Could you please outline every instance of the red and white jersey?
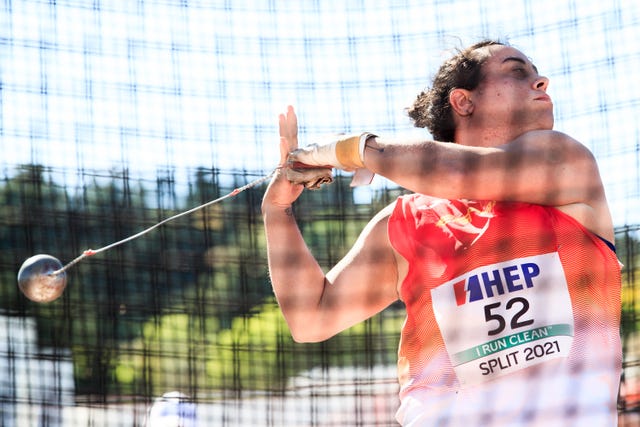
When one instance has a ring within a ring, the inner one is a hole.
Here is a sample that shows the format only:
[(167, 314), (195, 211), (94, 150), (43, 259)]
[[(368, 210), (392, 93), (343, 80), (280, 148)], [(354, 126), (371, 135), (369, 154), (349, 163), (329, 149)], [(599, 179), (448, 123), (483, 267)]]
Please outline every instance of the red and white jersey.
[(617, 418), (616, 402), (621, 370), (622, 351), (619, 332), (621, 279), (620, 266), (612, 247), (567, 215), (555, 208), (529, 204), (486, 201), (446, 200), (416, 194), (399, 198), (389, 221), (388, 230), (391, 244), (409, 263), (408, 273), (399, 291), (408, 313), (401, 334), (398, 365), (401, 405), (396, 418), (404, 425), (491, 426), (615, 426)]

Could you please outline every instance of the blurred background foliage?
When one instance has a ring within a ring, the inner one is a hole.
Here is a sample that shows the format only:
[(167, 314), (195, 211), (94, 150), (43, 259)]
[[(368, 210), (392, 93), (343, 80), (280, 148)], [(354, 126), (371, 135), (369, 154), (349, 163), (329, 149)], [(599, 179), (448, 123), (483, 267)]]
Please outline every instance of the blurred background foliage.
[[(294, 344), (274, 299), (268, 275), (260, 204), (264, 188), (253, 188), (224, 201), (168, 223), (141, 238), (82, 261), (68, 271), (68, 285), (61, 299), (49, 304), (37, 304), (25, 299), (16, 286), (16, 273), (24, 259), (38, 253), (48, 253), (67, 263), (88, 248), (94, 249), (128, 237), (168, 217), (224, 195), (255, 177), (235, 172), (229, 180), (218, 170), (195, 170), (186, 192), (178, 190), (169, 176), (153, 182), (137, 182), (122, 171), (82, 177), (82, 183), (71, 190), (53, 180), (54, 171), (35, 165), (25, 165), (13, 176), (0, 183), (0, 271), (3, 281), (0, 309), (9, 314), (37, 318), (39, 345), (72, 350), (77, 393), (89, 396), (158, 394), (172, 388), (214, 396), (237, 388), (283, 390), (289, 378), (318, 365), (359, 366), (395, 363), (402, 312), (400, 304), (322, 344)], [(303, 195), (297, 216), (306, 239), (322, 265), (329, 266), (341, 258), (371, 216), (395, 195), (385, 192), (366, 205), (355, 205), (347, 178), (338, 176), (333, 185)]]

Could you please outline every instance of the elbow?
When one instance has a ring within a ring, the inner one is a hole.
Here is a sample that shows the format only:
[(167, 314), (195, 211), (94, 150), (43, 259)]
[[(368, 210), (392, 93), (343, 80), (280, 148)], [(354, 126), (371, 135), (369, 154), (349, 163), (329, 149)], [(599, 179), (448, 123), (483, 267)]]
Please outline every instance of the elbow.
[(318, 320), (317, 318), (313, 319), (307, 317), (303, 320), (300, 319), (295, 322), (286, 321), (293, 341), (297, 343), (316, 343), (325, 341), (334, 336), (338, 332), (335, 332), (331, 329), (327, 327), (323, 327), (326, 323)]
[(325, 341), (333, 336), (332, 335), (323, 333), (322, 331), (318, 331), (313, 328), (303, 327), (295, 328), (289, 327), (292, 338), (294, 342), (302, 344), (307, 343), (316, 343)]
[(306, 333), (304, 329), (305, 328), (297, 328), (289, 323), (289, 330), (292, 338), (295, 343), (307, 343), (316, 342), (312, 340), (311, 339), (310, 334)]
[(320, 342), (323, 340), (317, 340), (306, 334), (294, 333), (292, 331), (291, 335), (294, 342), (299, 344), (314, 343)]

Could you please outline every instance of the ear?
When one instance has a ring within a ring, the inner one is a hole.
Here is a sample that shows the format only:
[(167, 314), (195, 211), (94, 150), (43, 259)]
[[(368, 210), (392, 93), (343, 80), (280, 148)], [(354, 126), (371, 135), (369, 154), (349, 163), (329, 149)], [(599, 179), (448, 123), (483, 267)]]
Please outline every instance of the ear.
[(471, 92), (465, 89), (457, 88), (452, 90), (449, 96), (449, 101), (451, 105), (453, 110), (460, 116), (468, 116), (472, 114), (474, 109), (474, 105), (471, 101), (470, 96), (471, 96)]

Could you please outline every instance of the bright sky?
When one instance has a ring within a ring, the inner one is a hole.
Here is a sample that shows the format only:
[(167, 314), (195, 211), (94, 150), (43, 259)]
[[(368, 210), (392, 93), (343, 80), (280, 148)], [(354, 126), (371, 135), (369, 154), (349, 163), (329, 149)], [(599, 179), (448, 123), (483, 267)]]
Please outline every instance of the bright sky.
[(298, 1), (278, 0), (186, 2), (174, 1), (103, 1), (99, 9), (77, 0), (55, 2), (24, 0), (4, 3), (0, 16), (0, 76), (2, 82), (0, 136), (1, 167), (9, 174), (14, 165), (33, 162), (66, 170), (69, 183), (77, 170), (129, 169), (131, 176), (155, 176), (158, 170), (175, 170), (178, 177), (196, 167), (269, 171), (277, 164), (277, 114), (293, 103), (299, 112), (303, 145), (323, 134), (366, 130), (382, 134), (427, 135), (413, 127), (403, 111), (426, 85), (448, 50), (487, 37), (505, 39), (531, 57), (541, 72), (551, 79), (549, 91), (556, 106), (556, 128), (587, 144), (598, 158), (617, 225), (640, 223), (640, 128), (636, 117), (640, 100), (637, 72), (640, 68), (640, 7), (638, 2), (589, 0), (388, 0), (362, 1), (348, 0)]

